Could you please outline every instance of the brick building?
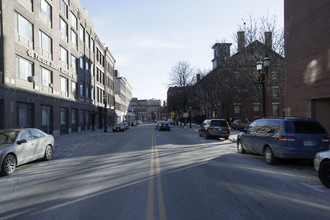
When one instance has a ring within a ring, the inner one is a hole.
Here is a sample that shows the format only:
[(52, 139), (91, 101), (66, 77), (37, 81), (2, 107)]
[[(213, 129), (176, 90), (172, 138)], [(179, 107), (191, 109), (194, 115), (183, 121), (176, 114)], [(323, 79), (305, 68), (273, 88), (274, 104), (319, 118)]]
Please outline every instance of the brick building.
[(97, 35), (95, 28), (87, 12), (80, 4), (79, 0), (2, 0), (0, 7), (0, 107), (0, 129), (20, 127), (36, 127), (56, 136), (62, 134), (94, 129), (96, 126), (101, 128), (104, 121), (103, 116), (104, 100), (114, 107), (114, 70), (115, 60), (109, 49), (105, 47)]
[(330, 1), (326, 0), (307, 0), (303, 1), (295, 0), (284, 0), (285, 20), (286, 80), (286, 115), (293, 116), (309, 117), (318, 120), (330, 133), (330, 40)]

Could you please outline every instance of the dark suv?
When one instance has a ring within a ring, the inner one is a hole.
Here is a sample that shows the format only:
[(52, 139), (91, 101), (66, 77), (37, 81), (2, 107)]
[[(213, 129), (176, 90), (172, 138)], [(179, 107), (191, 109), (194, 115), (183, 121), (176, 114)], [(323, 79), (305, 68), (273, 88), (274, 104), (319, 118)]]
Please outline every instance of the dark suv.
[(325, 129), (316, 121), (311, 119), (291, 117), (279, 117), (275, 118), (265, 118), (254, 121), (239, 134), (237, 140), (237, 151), (241, 153), (248, 151), (263, 155), (267, 164), (276, 164), (276, 158), (280, 158), (313, 159), (316, 153), (320, 151), (324, 151), (329, 149), (329, 136)]
[(206, 119), (208, 120), (204, 120), (203, 123), (199, 129), (199, 135), (200, 137), (204, 136), (205, 138), (206, 139), (212, 137), (223, 138), (227, 141), (230, 135), (230, 128), (227, 121), (224, 119)]

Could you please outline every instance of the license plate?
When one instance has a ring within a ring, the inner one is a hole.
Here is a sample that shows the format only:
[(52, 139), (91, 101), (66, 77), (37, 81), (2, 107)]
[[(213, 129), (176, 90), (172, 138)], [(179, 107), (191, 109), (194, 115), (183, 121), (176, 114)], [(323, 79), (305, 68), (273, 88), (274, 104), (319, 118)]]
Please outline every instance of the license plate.
[(309, 147), (314, 146), (314, 145), (313, 141), (304, 141), (303, 144), (304, 142), (304, 146), (308, 146)]

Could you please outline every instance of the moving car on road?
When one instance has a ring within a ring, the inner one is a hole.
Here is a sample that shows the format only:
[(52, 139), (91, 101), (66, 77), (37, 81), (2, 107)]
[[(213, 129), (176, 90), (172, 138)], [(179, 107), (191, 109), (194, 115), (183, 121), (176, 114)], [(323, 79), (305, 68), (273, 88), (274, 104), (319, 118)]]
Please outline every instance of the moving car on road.
[(20, 129), (0, 130), (0, 165), (1, 163), (0, 171), (1, 175), (5, 175), (4, 176), (12, 174), (15, 170), (17, 166), (39, 159), (43, 158), (47, 160), (53, 159), (52, 158), (54, 150), (54, 139), (52, 135), (47, 134), (42, 131), (38, 129), (32, 128), (23, 128), (25, 129)]
[(227, 120), (223, 119), (207, 119), (206, 121), (205, 119), (199, 129), (199, 136), (202, 137), (202, 135), (206, 139), (213, 137), (219, 138), (223, 138), (227, 141), (230, 135), (230, 127), (228, 124)]
[(248, 151), (264, 156), (266, 163), (271, 165), (276, 163), (276, 158), (301, 159), (314, 159), (316, 152), (324, 151), (329, 149), (329, 136), (325, 129), (316, 121), (311, 119), (292, 117), (267, 117), (253, 122), (238, 135), (237, 140), (237, 151), (241, 153)]
[(113, 128), (113, 132), (124, 132), (126, 130), (125, 125), (124, 123), (116, 123)]
[(170, 131), (170, 125), (168, 121), (158, 121), (157, 124), (158, 124), (157, 127), (159, 131), (166, 130)]
[(320, 152), (315, 155), (314, 162), (314, 167), (318, 174), (320, 180), (326, 187), (330, 188), (330, 150), (326, 151)]

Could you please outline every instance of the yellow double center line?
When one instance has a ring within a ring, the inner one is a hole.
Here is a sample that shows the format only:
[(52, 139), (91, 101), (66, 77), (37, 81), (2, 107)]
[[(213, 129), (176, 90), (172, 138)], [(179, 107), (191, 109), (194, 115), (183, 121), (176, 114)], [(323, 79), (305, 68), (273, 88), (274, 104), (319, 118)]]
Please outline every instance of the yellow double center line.
[(158, 147), (156, 141), (155, 135), (153, 129), (152, 132), (152, 146), (150, 160), (150, 166), (149, 181), (148, 202), (147, 216), (147, 220), (153, 220), (154, 218), (154, 180), (156, 175), (157, 177), (157, 186), (159, 213), (159, 219), (162, 220), (166, 220), (166, 215), (162, 185), (161, 179), (160, 164), (159, 160)]

